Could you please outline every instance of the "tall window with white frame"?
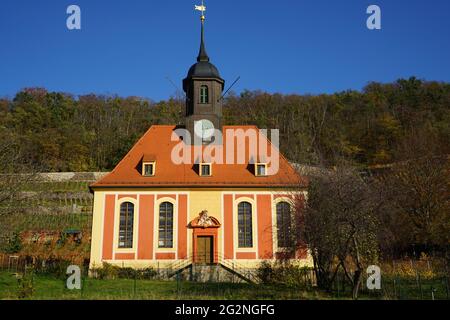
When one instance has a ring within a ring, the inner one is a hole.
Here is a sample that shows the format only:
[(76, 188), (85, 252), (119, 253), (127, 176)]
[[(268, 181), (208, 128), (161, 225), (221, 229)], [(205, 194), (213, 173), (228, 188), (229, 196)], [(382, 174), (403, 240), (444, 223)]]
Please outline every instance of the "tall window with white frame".
[(292, 243), (291, 232), (292, 226), (291, 207), (289, 203), (285, 202), (279, 202), (276, 207), (277, 221), (277, 240), (279, 248), (289, 248)]
[(129, 202), (123, 202), (120, 207), (120, 212), (119, 235), (119, 248), (124, 249), (129, 249), (133, 248), (133, 239), (134, 217), (134, 204)]
[(202, 85), (200, 88), (200, 104), (209, 104), (209, 89), (207, 85)]
[(241, 202), (238, 206), (238, 240), (240, 248), (253, 248), (253, 240), (252, 217), (252, 205), (247, 202)]
[(174, 213), (174, 207), (172, 203), (168, 202), (160, 203), (159, 212), (159, 248), (173, 248), (173, 235)]

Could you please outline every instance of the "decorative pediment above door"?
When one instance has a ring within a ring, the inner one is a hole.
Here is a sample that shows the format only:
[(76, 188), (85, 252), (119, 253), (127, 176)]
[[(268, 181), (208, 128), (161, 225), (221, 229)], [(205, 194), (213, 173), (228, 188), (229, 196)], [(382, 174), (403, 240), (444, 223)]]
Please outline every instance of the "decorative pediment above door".
[(198, 217), (190, 222), (189, 227), (192, 228), (204, 228), (202, 229), (211, 228), (220, 228), (221, 226), (220, 222), (214, 217), (209, 215), (207, 210), (205, 210), (200, 213)]

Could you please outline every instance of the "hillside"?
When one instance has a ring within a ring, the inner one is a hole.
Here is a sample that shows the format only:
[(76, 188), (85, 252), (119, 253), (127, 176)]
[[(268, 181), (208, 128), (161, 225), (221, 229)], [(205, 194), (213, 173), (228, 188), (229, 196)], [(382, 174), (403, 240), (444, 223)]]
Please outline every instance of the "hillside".
[(7, 215), (1, 218), (1, 247), (3, 252), (14, 251), (12, 247), (16, 244), (13, 240), (14, 234), (20, 235), (21, 241), (20, 255), (50, 259), (59, 259), (79, 261), (89, 258), (91, 224), (92, 220), (92, 207), (93, 197), (89, 190), (88, 186), (106, 173), (43, 173), (35, 176), (31, 182), (22, 186), (21, 195), (21, 201), (16, 202), (12, 209), (13, 214)]
[[(311, 95), (293, 95), (270, 94), (259, 91), (244, 91), (240, 95), (230, 94), (224, 101), (224, 124), (235, 125), (256, 125), (262, 129), (280, 129), (280, 150), (293, 162), (311, 165), (325, 164), (331, 167), (344, 158), (360, 166), (385, 164), (404, 160), (405, 155), (402, 147), (423, 136), (442, 153), (450, 153), (450, 84), (433, 81), (420, 80), (413, 77), (386, 84), (370, 83), (361, 91), (350, 90), (333, 94)], [(112, 169), (151, 125), (160, 124), (182, 124), (185, 105), (184, 99), (170, 99), (156, 103), (144, 98), (90, 95), (79, 96), (33, 88), (18, 92), (14, 99), (0, 99), (0, 152), (4, 143), (21, 155), (22, 161), (41, 172), (62, 172), (107, 171)]]

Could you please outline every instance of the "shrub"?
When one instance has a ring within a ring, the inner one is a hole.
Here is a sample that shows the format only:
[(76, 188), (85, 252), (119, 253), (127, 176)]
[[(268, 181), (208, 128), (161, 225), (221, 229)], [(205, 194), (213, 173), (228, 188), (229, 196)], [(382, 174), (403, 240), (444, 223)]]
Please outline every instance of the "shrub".
[(279, 262), (271, 263), (264, 261), (260, 266), (257, 271), (257, 276), (263, 284), (279, 285), (283, 285), (291, 287), (308, 287), (312, 285), (311, 278), (312, 270), (309, 268), (296, 266), (289, 262)]
[(257, 270), (257, 277), (260, 279), (261, 283), (268, 284), (269, 284), (273, 283), (274, 279), (274, 268), (270, 262), (265, 261), (261, 263), (261, 264)]
[(92, 270), (96, 278), (103, 280), (106, 279), (115, 279), (117, 276), (117, 267), (115, 267), (108, 263), (104, 262), (102, 268), (97, 268)]
[(67, 277), (67, 274), (66, 274), (68, 266), (70, 266), (72, 263), (69, 261), (58, 259), (53, 259), (45, 261), (45, 266), (39, 269), (40, 273), (51, 275), (59, 278), (63, 279)]
[(391, 261), (385, 261), (382, 265), (383, 274), (394, 277), (412, 278), (414, 279), (419, 276), (423, 279), (432, 279), (441, 276), (445, 276), (446, 270), (445, 260), (441, 258), (429, 257), (422, 253), (420, 260), (407, 259)]
[(91, 269), (93, 276), (99, 279), (133, 279), (148, 280), (152, 279), (156, 276), (157, 272), (152, 268), (138, 269), (129, 268), (129, 267), (125, 268), (114, 266), (108, 263), (103, 263), (103, 268), (95, 268)]
[(30, 298), (33, 296), (34, 292), (34, 285), (33, 281), (34, 271), (33, 269), (27, 269), (23, 275), (18, 276), (17, 281), (18, 279), (18, 291), (17, 293), (18, 299), (25, 299)]
[(20, 252), (23, 246), (22, 244), (22, 240), (19, 233), (16, 232), (11, 235), (11, 236), (7, 238), (6, 245), (4, 249), (5, 253), (10, 254), (14, 254)]
[(144, 268), (146, 269), (139, 270), (140, 275), (140, 279), (147, 280), (153, 279), (157, 274), (157, 273), (154, 269), (149, 267), (150, 268)]
[(114, 267), (117, 271), (117, 277), (121, 279), (126, 279), (137, 278), (138, 274), (138, 272), (132, 268), (126, 268)]

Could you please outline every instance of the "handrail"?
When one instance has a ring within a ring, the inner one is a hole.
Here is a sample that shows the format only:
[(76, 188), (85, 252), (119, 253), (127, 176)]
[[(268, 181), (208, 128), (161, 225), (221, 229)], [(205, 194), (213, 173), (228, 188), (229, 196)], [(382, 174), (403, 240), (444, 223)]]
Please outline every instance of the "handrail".
[(172, 264), (167, 267), (166, 269), (170, 269), (171, 270), (176, 269), (175, 273), (176, 272), (177, 272), (181, 269), (183, 269), (187, 267), (191, 264), (193, 263), (193, 256), (190, 256), (186, 258), (188, 259), (180, 259), (176, 261)]
[[(247, 281), (254, 282), (258, 282), (258, 278), (254, 273), (252, 269), (242, 264), (238, 263), (233, 259), (226, 258), (223, 254), (215, 251), (212, 255), (207, 255), (208, 257), (212, 257), (214, 264), (222, 265), (226, 269), (234, 273), (242, 278)], [(166, 269), (170, 270), (169, 278), (191, 265), (197, 264), (196, 261), (200, 260), (198, 254), (196, 255), (192, 254), (184, 259), (177, 260), (166, 268)]]
[(220, 264), (221, 264), (225, 267), (243, 276), (248, 280), (252, 282), (258, 282), (258, 278), (254, 275), (253, 269), (239, 263), (235, 262), (235, 260), (231, 261), (232, 259), (226, 259), (224, 255), (217, 253), (218, 259)]

